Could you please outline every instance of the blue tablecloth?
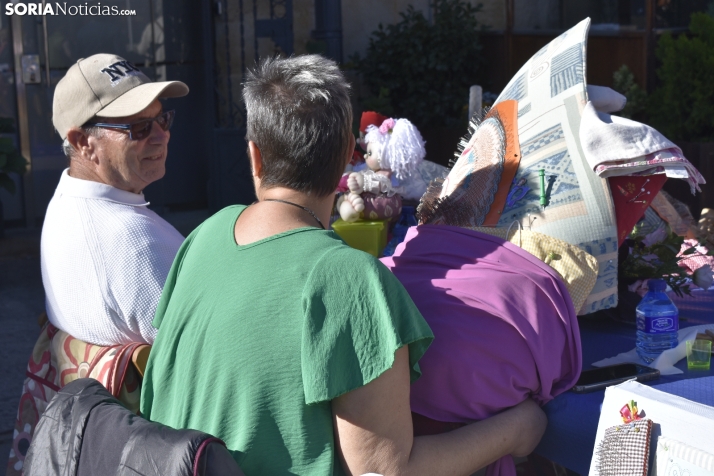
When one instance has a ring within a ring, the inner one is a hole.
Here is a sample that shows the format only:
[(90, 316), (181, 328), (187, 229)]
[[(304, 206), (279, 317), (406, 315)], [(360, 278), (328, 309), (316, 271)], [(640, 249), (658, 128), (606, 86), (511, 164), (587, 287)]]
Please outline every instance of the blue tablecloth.
[[(582, 475), (588, 475), (601, 408), (604, 397), (604, 390), (587, 394), (563, 393), (544, 407), (549, 422), (545, 435), (536, 449), (537, 453)], [(583, 316), (580, 320), (583, 357), (583, 369), (593, 368), (591, 363), (634, 349), (636, 329), (634, 323), (617, 322), (613, 320), (593, 320)], [(676, 365), (684, 374), (664, 376), (647, 384), (657, 389), (714, 407), (714, 367), (708, 371), (688, 371), (685, 358)], [(694, 298), (674, 299), (680, 311), (680, 327), (714, 323), (714, 292), (710, 291), (706, 293), (694, 293)]]

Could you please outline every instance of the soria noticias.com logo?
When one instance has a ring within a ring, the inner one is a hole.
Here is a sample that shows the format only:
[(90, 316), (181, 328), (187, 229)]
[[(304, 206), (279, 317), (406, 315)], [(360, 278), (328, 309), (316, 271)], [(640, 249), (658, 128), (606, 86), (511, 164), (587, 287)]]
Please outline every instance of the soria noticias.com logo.
[(81, 16), (135, 16), (137, 11), (128, 9), (121, 9), (116, 6), (103, 5), (99, 2), (95, 4), (90, 4), (86, 2), (82, 4), (69, 4), (66, 2), (58, 2), (52, 3), (48, 2), (30, 3), (22, 3), (18, 2), (5, 4), (5, 14), (9, 16), (14, 15), (40, 15), (51, 16), (58, 15)]

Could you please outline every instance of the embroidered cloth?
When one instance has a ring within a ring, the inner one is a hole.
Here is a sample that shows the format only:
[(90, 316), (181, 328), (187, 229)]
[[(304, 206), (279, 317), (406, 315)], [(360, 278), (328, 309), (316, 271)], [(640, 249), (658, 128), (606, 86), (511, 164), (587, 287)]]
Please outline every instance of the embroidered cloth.
[(615, 209), (618, 233), (618, 246), (622, 244), (632, 231), (634, 227), (645, 214), (648, 208), (655, 198), (659, 196), (659, 192), (667, 178), (663, 175), (655, 175), (651, 176), (618, 176), (608, 178), (612, 193), (612, 197)]
[(608, 177), (626, 175), (647, 175), (664, 173), (668, 176), (687, 180), (692, 192), (701, 191), (699, 185), (706, 182), (694, 166), (684, 156), (680, 148), (652, 127), (635, 121), (598, 111), (591, 101), (583, 109), (580, 130), (580, 137), (585, 157), (590, 167), (601, 177)]

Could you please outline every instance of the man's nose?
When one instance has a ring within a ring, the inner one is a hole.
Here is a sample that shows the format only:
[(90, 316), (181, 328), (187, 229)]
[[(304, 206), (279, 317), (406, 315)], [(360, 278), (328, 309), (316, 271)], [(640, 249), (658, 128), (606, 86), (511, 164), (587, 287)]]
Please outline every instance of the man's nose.
[(153, 143), (160, 143), (166, 141), (170, 138), (170, 130), (165, 130), (159, 125), (157, 121), (152, 122), (152, 128), (151, 133), (149, 137), (149, 141)]

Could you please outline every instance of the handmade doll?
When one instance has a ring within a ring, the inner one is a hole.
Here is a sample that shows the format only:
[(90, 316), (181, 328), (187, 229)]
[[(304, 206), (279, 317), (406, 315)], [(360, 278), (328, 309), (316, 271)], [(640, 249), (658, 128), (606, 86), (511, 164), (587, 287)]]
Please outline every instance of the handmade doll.
[(374, 111), (364, 111), (361, 116), (359, 132), (352, 158), (345, 168), (337, 189), (338, 193), (350, 192), (347, 183), (349, 176), (353, 171), (357, 171), (365, 169), (364, 153), (367, 148), (364, 140), (368, 126), (373, 125), (379, 127), (388, 117)]
[(425, 154), (424, 142), (417, 128), (407, 119), (394, 119), (390, 118), (383, 121), (379, 127), (372, 125), (368, 126), (364, 139), (366, 145), (365, 164), (364, 169), (351, 172), (347, 179), (347, 187), (349, 191), (338, 200), (338, 208), (342, 219), (349, 222), (356, 221), (363, 211), (365, 219), (390, 219), (398, 217), (401, 211), (401, 198), (399, 194), (399, 181), (407, 179), (417, 168), (418, 164), (423, 161)]

